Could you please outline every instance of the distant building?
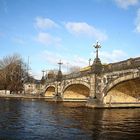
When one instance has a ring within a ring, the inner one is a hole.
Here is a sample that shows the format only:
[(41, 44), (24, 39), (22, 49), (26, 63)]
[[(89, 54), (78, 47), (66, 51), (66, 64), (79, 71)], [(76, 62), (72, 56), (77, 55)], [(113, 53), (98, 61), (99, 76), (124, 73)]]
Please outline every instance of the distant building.
[(34, 82), (28, 82), (24, 83), (24, 93), (26, 94), (30, 94), (35, 95), (40, 94), (41, 89), (42, 87), (39, 80), (34, 80)]

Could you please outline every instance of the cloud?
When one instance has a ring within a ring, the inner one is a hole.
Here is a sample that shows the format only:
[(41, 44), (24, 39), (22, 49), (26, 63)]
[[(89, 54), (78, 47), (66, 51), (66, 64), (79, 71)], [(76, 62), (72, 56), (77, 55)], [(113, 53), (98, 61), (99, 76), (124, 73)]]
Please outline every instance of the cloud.
[(43, 32), (39, 32), (39, 33), (36, 39), (37, 41), (45, 45), (51, 45), (60, 46), (61, 44), (61, 38), (57, 37), (55, 37), (49, 34), (50, 33)]
[(99, 52), (99, 56), (103, 62), (104, 63), (108, 63), (117, 62), (123, 60), (127, 58), (127, 54), (121, 50), (113, 50), (112, 52), (108, 52), (104, 51)]
[(35, 20), (36, 20), (35, 24), (35, 28), (36, 26), (39, 30), (39, 32), (36, 38), (36, 40), (42, 44), (47, 45), (47, 46), (50, 45), (61, 46), (61, 38), (51, 35), (50, 33), (44, 32), (41, 30), (51, 29), (57, 27), (59, 27), (58, 24), (57, 24), (52, 20), (48, 18), (37, 17)]
[(36, 22), (35, 21), (35, 26), (40, 29), (48, 29), (56, 27), (58, 27), (58, 24), (57, 24), (52, 20), (48, 18), (37, 17), (35, 20)]
[(69, 68), (72, 67), (76, 66), (79, 67), (83, 67), (88, 65), (88, 60), (86, 60), (86, 59), (82, 57), (77, 55), (73, 56), (72, 57), (72, 54), (70, 58), (66, 53), (66, 56), (62, 55), (59, 54), (55, 52), (55, 53), (45, 50), (46, 51), (42, 52), (40, 56), (41, 56), (43, 60), (44, 60), (49, 64), (57, 67), (58, 64), (57, 63), (61, 60), (63, 64), (62, 67), (65, 71), (69, 66)]
[(108, 38), (107, 35), (98, 29), (97, 29), (94, 27), (84, 22), (67, 22), (65, 25), (66, 29), (71, 33), (78, 36), (86, 36), (94, 38), (97, 40), (102, 41), (106, 40)]
[(62, 57), (62, 56), (56, 53), (54, 53), (46, 50), (41, 53), (41, 57), (43, 57), (43, 59), (47, 61), (49, 64), (53, 65), (57, 65), (58, 61), (63, 58)]
[(138, 9), (137, 14), (136, 20), (135, 21), (135, 25), (136, 27), (135, 28), (136, 32), (140, 33), (140, 9)]
[(122, 9), (126, 9), (130, 6), (134, 6), (138, 4), (139, 2), (139, 0), (115, 0), (115, 1), (119, 7), (124, 8)]
[(31, 75), (36, 79), (40, 80), (42, 77), (42, 72), (40, 71), (34, 71), (34, 73), (33, 71)]
[(76, 55), (75, 55), (73, 59), (72, 67), (73, 66), (77, 66), (82, 67), (87, 66), (88, 62), (89, 61), (84, 58), (80, 56)]

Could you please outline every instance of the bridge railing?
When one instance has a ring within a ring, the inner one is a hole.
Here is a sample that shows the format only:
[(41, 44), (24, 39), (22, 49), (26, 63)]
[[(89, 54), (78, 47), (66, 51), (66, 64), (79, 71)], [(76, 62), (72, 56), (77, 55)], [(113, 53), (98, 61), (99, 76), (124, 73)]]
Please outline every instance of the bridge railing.
[(140, 69), (140, 57), (136, 58), (131, 58), (127, 60), (115, 63), (111, 63), (107, 65), (104, 65), (103, 68), (103, 72), (109, 72), (122, 70), (131, 69)]
[(48, 79), (47, 78), (46, 83), (51, 83), (56, 81), (58, 79), (55, 78), (51, 78), (53, 79)]
[[(90, 74), (88, 73), (91, 71), (86, 71), (82, 72), (78, 71), (80, 72), (74, 72), (67, 75), (63, 75), (62, 78), (62, 80), (72, 79), (79, 78)], [(57, 78), (52, 78), (54, 79), (48, 79), (47, 78), (46, 83), (51, 83), (57, 81)]]

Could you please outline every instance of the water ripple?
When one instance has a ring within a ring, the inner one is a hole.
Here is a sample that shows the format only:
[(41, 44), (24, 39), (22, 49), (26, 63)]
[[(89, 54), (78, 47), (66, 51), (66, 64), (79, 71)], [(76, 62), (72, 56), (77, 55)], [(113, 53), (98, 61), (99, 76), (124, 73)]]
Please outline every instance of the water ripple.
[(35, 101), (27, 100), (11, 100), (0, 99), (0, 139), (5, 140), (46, 140), (60, 140), (58, 139), (65, 140), (123, 140), (129, 140), (127, 139), (139, 140), (140, 136), (140, 109), (114, 109), (110, 110), (106, 109), (105, 110), (91, 109), (85, 108), (78, 104), (64, 103), (58, 103), (48, 102), (41, 100), (33, 100)]

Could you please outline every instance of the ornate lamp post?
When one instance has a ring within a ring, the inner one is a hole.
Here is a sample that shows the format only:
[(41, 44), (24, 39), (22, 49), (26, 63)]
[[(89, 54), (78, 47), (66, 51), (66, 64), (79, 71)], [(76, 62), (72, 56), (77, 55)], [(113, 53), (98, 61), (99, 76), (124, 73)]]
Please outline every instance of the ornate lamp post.
[(92, 66), (92, 70), (95, 74), (99, 74), (102, 70), (102, 66), (98, 53), (99, 50), (97, 49), (101, 48), (101, 47), (97, 41), (97, 44), (92, 46), (96, 49), (96, 58), (95, 58)]
[(58, 63), (59, 67), (59, 71), (61, 71), (61, 66), (63, 63), (62, 64), (61, 59)]
[(42, 77), (44, 77), (45, 70), (42, 70), (42, 75), (43, 73)]
[(61, 60), (58, 62), (59, 68), (57, 76), (57, 81), (61, 81), (62, 77), (61, 66), (63, 63), (62, 64)]
[(45, 79), (44, 75), (45, 71), (43, 69), (42, 72), (41, 84), (45, 84)]
[(89, 58), (88, 62), (89, 60), (89, 67), (91, 63), (91, 58)]
[(98, 52), (99, 50), (98, 49), (102, 47), (98, 44), (100, 43), (98, 41), (95, 46), (94, 44), (93, 46), (96, 50), (96, 59), (95, 57), (94, 62), (99, 63), (100, 62), (101, 64), (100, 58), (99, 60)]

